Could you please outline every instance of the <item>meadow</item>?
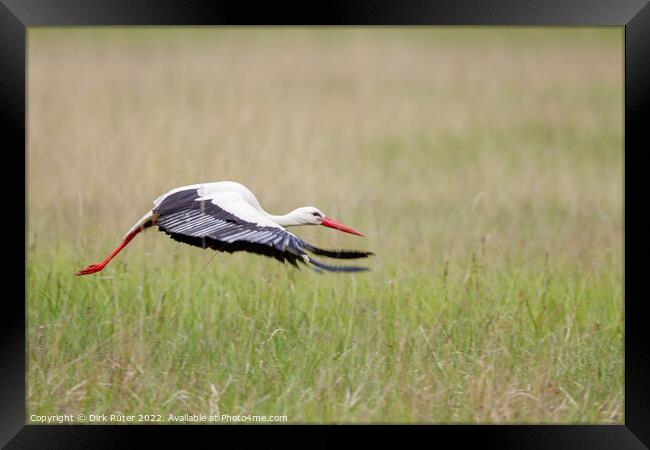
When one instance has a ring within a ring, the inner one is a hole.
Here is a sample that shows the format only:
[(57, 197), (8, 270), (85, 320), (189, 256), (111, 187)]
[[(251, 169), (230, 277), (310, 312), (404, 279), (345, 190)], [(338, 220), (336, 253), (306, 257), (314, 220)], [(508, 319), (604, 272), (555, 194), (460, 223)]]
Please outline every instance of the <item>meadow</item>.
[[(170, 414), (286, 415), (289, 423), (623, 423), (623, 28), (500, 28), (230, 29), (216, 28), (33, 28), (28, 29), (27, 256), (27, 422), (32, 414), (160, 414), (165, 422)], [(157, 196), (178, 185), (233, 179), (252, 189), (268, 213), (281, 214), (309, 204), (365, 233), (365, 239), (319, 227), (293, 228), (297, 235), (324, 248), (370, 249), (377, 255), (365, 261), (370, 273), (321, 275), (251, 254), (222, 254), (183, 245), (152, 229), (140, 235), (101, 274), (75, 278), (76, 270), (103, 259)]]

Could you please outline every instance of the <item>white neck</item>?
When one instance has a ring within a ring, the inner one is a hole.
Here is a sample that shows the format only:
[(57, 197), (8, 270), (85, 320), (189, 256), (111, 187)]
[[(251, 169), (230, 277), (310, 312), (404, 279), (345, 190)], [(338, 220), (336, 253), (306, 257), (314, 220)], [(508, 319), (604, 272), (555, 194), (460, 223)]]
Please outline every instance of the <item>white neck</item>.
[(298, 222), (293, 214), (293, 211), (284, 215), (275, 215), (267, 214), (271, 219), (279, 225), (284, 227), (302, 225)]

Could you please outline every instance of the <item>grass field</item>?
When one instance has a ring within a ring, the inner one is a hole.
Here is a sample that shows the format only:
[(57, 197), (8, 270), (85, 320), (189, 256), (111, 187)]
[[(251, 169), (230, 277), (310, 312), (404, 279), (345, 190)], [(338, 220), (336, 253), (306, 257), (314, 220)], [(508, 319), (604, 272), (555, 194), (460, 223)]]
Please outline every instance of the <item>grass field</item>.
[[(496, 28), (240, 29), (28, 29), (28, 250), (27, 273), (28, 369), (27, 422), (32, 414), (160, 414), (164, 422), (170, 414), (286, 415), (289, 423), (623, 423), (623, 29)], [(233, 179), (251, 188), (267, 211), (278, 214), (309, 204), (367, 234), (363, 239), (319, 227), (294, 228), (297, 235), (323, 247), (373, 250), (369, 273), (318, 275), (251, 254), (226, 255), (178, 244), (155, 230), (141, 234), (103, 273), (75, 278), (75, 271), (104, 257), (158, 195), (182, 184)]]

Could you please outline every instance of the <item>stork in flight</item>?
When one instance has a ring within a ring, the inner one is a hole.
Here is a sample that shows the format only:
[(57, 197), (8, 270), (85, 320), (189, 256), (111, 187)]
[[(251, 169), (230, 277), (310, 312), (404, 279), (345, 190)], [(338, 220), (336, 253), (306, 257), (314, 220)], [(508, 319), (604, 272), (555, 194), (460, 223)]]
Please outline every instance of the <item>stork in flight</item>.
[(327, 250), (313, 246), (288, 231), (284, 227), (303, 225), (321, 225), (363, 237), (361, 233), (326, 216), (315, 207), (304, 207), (298, 208), (285, 215), (275, 216), (265, 212), (251, 191), (239, 183), (228, 181), (190, 185), (176, 188), (157, 198), (154, 202), (154, 208), (145, 214), (124, 236), (120, 245), (102, 262), (90, 265), (75, 274), (84, 275), (100, 272), (140, 231), (155, 225), (174, 240), (195, 246), (228, 252), (246, 251), (273, 257), (282, 262), (287, 261), (298, 268), (298, 261), (317, 271), (354, 272), (369, 270), (365, 267), (349, 266), (334, 266), (318, 261), (307, 253), (333, 258), (350, 259), (366, 257), (374, 253), (361, 251)]

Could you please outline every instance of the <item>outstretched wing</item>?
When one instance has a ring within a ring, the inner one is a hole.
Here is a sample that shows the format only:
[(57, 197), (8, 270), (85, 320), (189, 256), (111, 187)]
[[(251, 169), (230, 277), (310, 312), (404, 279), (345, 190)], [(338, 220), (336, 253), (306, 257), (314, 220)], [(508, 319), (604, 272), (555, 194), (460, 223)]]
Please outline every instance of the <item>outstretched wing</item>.
[(157, 217), (155, 223), (159, 229), (169, 235), (172, 239), (192, 245), (227, 252), (246, 251), (272, 257), (282, 262), (286, 261), (297, 267), (297, 261), (329, 271), (345, 271), (349, 272), (367, 270), (361, 267), (348, 267), (331, 266), (315, 260), (307, 254), (307, 251), (326, 256), (344, 258), (356, 258), (368, 256), (372, 253), (360, 252), (331, 251), (315, 248), (269, 219), (266, 215), (252, 206), (238, 192), (221, 192), (203, 197), (199, 196), (197, 189), (189, 189), (173, 193), (165, 198), (152, 211)]

